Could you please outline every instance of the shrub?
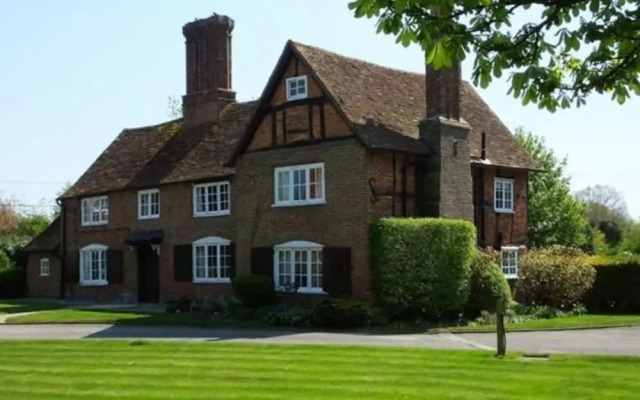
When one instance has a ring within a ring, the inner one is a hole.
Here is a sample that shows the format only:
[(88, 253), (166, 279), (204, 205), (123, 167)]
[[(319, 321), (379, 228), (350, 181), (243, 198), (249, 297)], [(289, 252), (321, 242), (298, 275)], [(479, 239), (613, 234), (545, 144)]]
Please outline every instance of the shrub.
[(473, 262), (471, 265), (470, 293), (465, 309), (465, 316), (472, 318), (479, 316), (482, 311), (495, 312), (497, 302), (501, 301), (507, 306), (511, 300), (510, 288), (501, 268), (497, 263), (497, 254), (490, 253), (483, 251), (477, 251)]
[(621, 256), (615, 257), (598, 257), (589, 257), (588, 262), (595, 267), (596, 273), (595, 281), (591, 289), (585, 294), (584, 299), (585, 306), (591, 312), (606, 313), (640, 314), (640, 257)]
[(416, 316), (432, 319), (448, 318), (456, 316), (462, 311), (468, 297), (469, 289), (470, 267), (475, 250), (475, 228), (471, 222), (447, 219), (414, 219), (384, 218), (374, 224), (371, 241), (372, 284), (376, 303), (386, 308), (394, 310), (397, 316)]
[(293, 307), (289, 308), (279, 309), (271, 312), (265, 315), (262, 320), (263, 322), (271, 325), (280, 326), (306, 327), (311, 325), (312, 317), (312, 309), (301, 307)]
[(0, 250), (0, 298), (19, 298), (24, 297), (26, 290), (26, 274), (24, 268), (13, 265), (7, 254)]
[(273, 281), (269, 278), (263, 275), (253, 274), (237, 275), (232, 281), (232, 286), (236, 295), (245, 306), (256, 308), (261, 306), (265, 306), (273, 304), (275, 300), (275, 291)]
[(518, 300), (528, 305), (542, 305), (566, 310), (582, 299), (584, 295), (593, 284), (595, 276), (595, 269), (587, 263), (587, 259), (581, 251), (576, 249), (554, 246), (546, 249), (529, 251), (521, 256), (519, 262), (519, 276), (516, 285), (516, 295)]
[(326, 328), (347, 329), (359, 328), (368, 326), (372, 313), (371, 306), (367, 303), (360, 302), (352, 300), (344, 299), (327, 298), (320, 302), (313, 308), (312, 315), (312, 321), (315, 326)]

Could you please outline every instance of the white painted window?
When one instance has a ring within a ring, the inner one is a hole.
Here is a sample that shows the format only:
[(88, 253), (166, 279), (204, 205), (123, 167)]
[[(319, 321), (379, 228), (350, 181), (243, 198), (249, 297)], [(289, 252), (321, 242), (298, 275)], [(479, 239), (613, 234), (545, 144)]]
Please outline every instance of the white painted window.
[(230, 251), (230, 240), (224, 238), (212, 236), (204, 238), (193, 242), (193, 282), (198, 283), (209, 283), (213, 282), (230, 283), (230, 260), (231, 256)]
[(307, 98), (308, 96), (307, 79), (307, 75), (303, 75), (286, 79), (287, 93), (287, 99), (288, 101)]
[(222, 182), (218, 182), (193, 185), (193, 212), (195, 217), (217, 216), (230, 214), (230, 181), (226, 181)]
[(143, 190), (138, 192), (138, 219), (147, 219), (158, 218), (160, 215), (160, 193), (158, 189), (152, 189), (148, 190)]
[(80, 280), (80, 284), (84, 286), (98, 286), (107, 285), (107, 246), (97, 244), (93, 244), (80, 249), (79, 254)]
[(40, 261), (40, 276), (46, 277), (45, 276), (50, 276), (50, 260), (47, 258), (42, 258)]
[(322, 256), (323, 246), (317, 243), (305, 241), (293, 241), (274, 246), (274, 281), (277, 290), (284, 290), (288, 288), (296, 287), (299, 293), (324, 293), (322, 287)]
[(495, 178), (494, 183), (494, 211), (499, 212), (514, 213), (514, 179), (499, 178)]
[(501, 247), (501, 265), (504, 275), (508, 278), (518, 278), (518, 247)]
[(325, 203), (324, 163), (312, 164), (275, 168), (275, 206), (291, 206), (313, 204), (321, 204)]
[(108, 224), (108, 214), (109, 204), (107, 196), (97, 196), (99, 197), (85, 198), (81, 200), (81, 220), (83, 226), (100, 225)]

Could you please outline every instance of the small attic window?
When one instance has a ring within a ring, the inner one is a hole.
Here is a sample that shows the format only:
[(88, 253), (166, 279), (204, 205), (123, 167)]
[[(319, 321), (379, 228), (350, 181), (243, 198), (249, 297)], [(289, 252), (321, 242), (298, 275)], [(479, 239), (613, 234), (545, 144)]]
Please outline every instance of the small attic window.
[(307, 84), (307, 75), (303, 75), (286, 79), (287, 93), (287, 100), (289, 101), (307, 98), (308, 97)]

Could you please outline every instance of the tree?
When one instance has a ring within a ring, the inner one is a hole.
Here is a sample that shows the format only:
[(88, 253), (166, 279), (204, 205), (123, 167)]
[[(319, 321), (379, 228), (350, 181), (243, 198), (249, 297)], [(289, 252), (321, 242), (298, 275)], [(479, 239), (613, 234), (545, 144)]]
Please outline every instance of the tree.
[(531, 102), (551, 111), (585, 103), (586, 96), (592, 92), (609, 93), (621, 104), (634, 93), (640, 96), (640, 0), (420, 0), (354, 0), (349, 5), (357, 17), (377, 18), (377, 31), (396, 36), (398, 42), (405, 46), (416, 43), (426, 52), (426, 63), (438, 69), (464, 59), (468, 53), (476, 53), (472, 75), (474, 84), (486, 88), (494, 78), (500, 78), (505, 70), (512, 69), (510, 92), (525, 104)]
[(570, 193), (570, 181), (566, 173), (567, 158), (559, 160), (555, 155), (552, 149), (546, 147), (544, 139), (518, 128), (515, 136), (518, 141), (536, 161), (543, 171), (532, 174), (529, 180), (528, 209), (528, 237), (533, 247), (544, 247), (552, 245), (572, 246), (576, 247), (584, 245), (587, 240), (588, 223), (585, 207)]
[(614, 248), (622, 241), (624, 231), (627, 227), (630, 221), (625, 200), (621, 192), (610, 186), (602, 185), (597, 185), (592, 187), (588, 187), (580, 191), (576, 194), (578, 199), (586, 205), (589, 220), (592, 226), (597, 227), (604, 235), (609, 247)]
[(629, 252), (635, 254), (640, 254), (640, 222), (632, 223), (624, 234), (624, 238), (621, 244), (621, 250)]
[(0, 235), (6, 234), (12, 231), (16, 228), (18, 220), (18, 214), (13, 205), (9, 200), (0, 199)]
[(169, 118), (175, 119), (182, 118), (183, 116), (182, 104), (179, 98), (173, 96), (169, 96), (167, 100), (167, 114)]

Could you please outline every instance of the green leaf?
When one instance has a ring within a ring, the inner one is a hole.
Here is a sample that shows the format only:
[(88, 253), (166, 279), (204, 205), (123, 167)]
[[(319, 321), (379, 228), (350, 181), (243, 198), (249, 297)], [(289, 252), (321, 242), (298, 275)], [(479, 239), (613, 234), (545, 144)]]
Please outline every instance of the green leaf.
[(395, 7), (396, 13), (397, 13), (401, 14), (406, 9), (407, 5), (407, 0), (396, 0), (395, 3)]
[(443, 45), (441, 40), (436, 43), (436, 44), (431, 50), (428, 55), (427, 59), (427, 63), (433, 66), (436, 70), (445, 67), (451, 67), (452, 63), (450, 56), (446, 49)]

